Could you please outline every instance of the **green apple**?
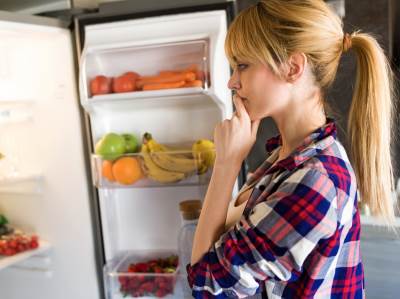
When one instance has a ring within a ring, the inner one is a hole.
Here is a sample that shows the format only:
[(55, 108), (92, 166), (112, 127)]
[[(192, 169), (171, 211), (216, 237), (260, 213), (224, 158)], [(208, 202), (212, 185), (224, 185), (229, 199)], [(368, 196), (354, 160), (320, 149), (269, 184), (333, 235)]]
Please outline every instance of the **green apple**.
[(135, 135), (131, 134), (122, 134), (122, 136), (125, 140), (125, 152), (128, 153), (134, 153), (138, 151), (138, 140)]
[(114, 133), (109, 133), (105, 135), (96, 143), (95, 149), (95, 153), (99, 155), (104, 159), (109, 160), (113, 160), (125, 153), (126, 143), (124, 137), (118, 134)]

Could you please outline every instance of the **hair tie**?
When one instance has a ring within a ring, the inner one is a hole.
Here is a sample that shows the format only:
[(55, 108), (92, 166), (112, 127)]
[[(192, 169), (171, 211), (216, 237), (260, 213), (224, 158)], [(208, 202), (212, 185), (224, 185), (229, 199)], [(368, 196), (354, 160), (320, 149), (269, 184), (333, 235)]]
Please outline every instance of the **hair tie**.
[(345, 32), (343, 39), (343, 52), (347, 52), (352, 46), (352, 36), (350, 34), (346, 33)]

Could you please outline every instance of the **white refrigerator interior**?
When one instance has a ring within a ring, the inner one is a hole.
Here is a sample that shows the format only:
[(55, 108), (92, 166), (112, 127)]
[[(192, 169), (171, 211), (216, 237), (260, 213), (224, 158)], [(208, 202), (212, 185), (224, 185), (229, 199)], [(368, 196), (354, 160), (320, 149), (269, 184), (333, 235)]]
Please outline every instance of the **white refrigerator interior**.
[[(225, 10), (170, 15), (86, 26), (84, 47), (80, 61), (80, 82), (81, 104), (89, 114), (91, 127), (93, 147), (106, 133), (132, 133), (141, 138), (145, 132), (151, 133), (154, 138), (162, 143), (185, 143), (190, 144), (199, 139), (213, 139), (213, 132), (216, 124), (232, 115), (231, 93), (227, 87), (230, 74), (229, 64), (224, 54), (224, 43), (227, 27), (227, 19)], [(98, 190), (106, 260), (109, 266), (105, 271), (114, 271), (106, 284), (108, 291), (108, 298), (120, 298), (118, 276), (118, 270), (113, 269), (111, 265), (122, 266), (125, 262), (118, 262), (126, 251), (147, 252), (161, 250), (169, 252), (177, 252), (178, 235), (181, 224), (179, 208), (179, 202), (189, 199), (204, 199), (209, 177), (203, 181), (200, 177), (190, 181), (162, 186), (150, 183), (145, 186), (138, 184), (132, 187), (105, 183), (101, 178), (101, 165), (93, 158), (93, 176)], [(155, 75), (160, 71), (174, 71), (181, 70), (194, 65), (204, 75), (203, 86), (157, 90), (136, 91), (91, 96), (90, 83), (97, 75), (113, 77), (134, 71), (145, 77)], [(167, 298), (183, 298), (177, 292)]]
[[(0, 211), (8, 217), (12, 225), (39, 235), (40, 239), (46, 240), (48, 250), (42, 250), (40, 254), (18, 263), (14, 260), (0, 271), (0, 297), (6, 299), (37, 298), (46, 299), (99, 298), (90, 215), (88, 183), (85, 166), (74, 64), (71, 31), (59, 27), (35, 25), (2, 20), (0, 14), (0, 152), (6, 156), (0, 162)], [(0, 265), (10, 260), (0, 257)]]

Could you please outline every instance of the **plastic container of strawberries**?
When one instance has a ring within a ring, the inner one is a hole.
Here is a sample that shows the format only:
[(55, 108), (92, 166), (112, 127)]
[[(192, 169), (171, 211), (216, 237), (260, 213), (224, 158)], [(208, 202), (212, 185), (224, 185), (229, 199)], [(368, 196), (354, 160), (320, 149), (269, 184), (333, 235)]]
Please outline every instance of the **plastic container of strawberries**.
[[(179, 273), (179, 269), (177, 257), (177, 253), (172, 250), (144, 250), (142, 251), (130, 251), (121, 253), (104, 267), (105, 290), (107, 299), (138, 298), (181, 298), (181, 291), (177, 284)], [(167, 260), (176, 260), (173, 267)], [(154, 273), (156, 267), (159, 273)]]

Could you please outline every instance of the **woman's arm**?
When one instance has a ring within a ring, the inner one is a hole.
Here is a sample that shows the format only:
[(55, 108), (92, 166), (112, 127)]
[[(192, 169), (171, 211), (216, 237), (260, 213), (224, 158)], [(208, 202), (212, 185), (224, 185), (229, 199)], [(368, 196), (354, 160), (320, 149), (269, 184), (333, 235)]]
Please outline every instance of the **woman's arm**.
[(233, 99), (236, 109), (232, 119), (224, 121), (216, 126), (214, 133), (214, 140), (216, 148), (216, 159), (212, 176), (203, 205), (195, 235), (192, 251), (191, 265), (195, 264), (210, 248), (213, 243), (221, 236), (224, 230), (228, 206), (230, 201), (234, 184), (242, 163), (256, 140), (256, 135), (260, 120), (251, 121), (240, 97), (236, 94)]
[(193, 265), (201, 259), (201, 258), (219, 238), (224, 231), (228, 206), (230, 201), (233, 188), (236, 178), (240, 169), (240, 165), (215, 165), (207, 193), (205, 197), (201, 213), (195, 234), (192, 252), (191, 265)]

